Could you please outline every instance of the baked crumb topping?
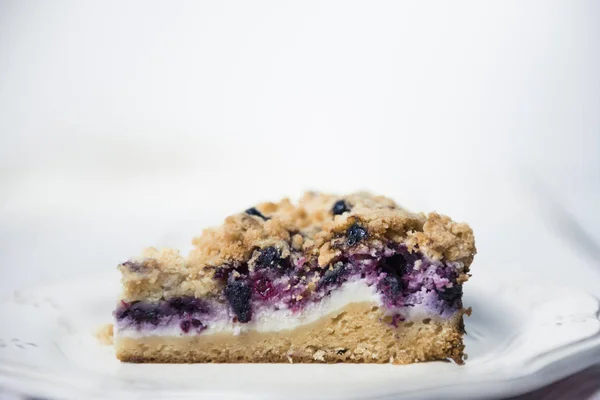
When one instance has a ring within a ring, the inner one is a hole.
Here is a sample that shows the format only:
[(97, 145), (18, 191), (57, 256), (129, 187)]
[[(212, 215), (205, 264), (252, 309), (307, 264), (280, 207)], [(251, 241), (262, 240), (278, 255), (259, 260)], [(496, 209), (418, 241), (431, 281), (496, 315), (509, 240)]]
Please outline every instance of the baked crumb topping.
[(473, 232), (467, 224), (454, 222), (449, 217), (435, 213), (411, 213), (399, 206), (391, 199), (362, 192), (344, 196), (307, 192), (295, 206), (288, 198), (276, 203), (269, 202), (256, 205), (244, 211), (226, 218), (222, 226), (207, 229), (199, 236), (193, 239), (194, 248), (186, 259), (178, 251), (170, 249), (159, 250), (152, 248), (145, 250), (140, 258), (131, 260), (119, 265), (123, 278), (124, 291), (122, 297), (125, 301), (187, 295), (203, 296), (214, 291), (220, 284), (213, 277), (218, 267), (226, 266), (252, 265), (259, 249), (272, 248), (277, 257), (286, 258), (293, 252), (301, 252), (306, 259), (307, 265), (318, 264), (318, 268), (327, 268), (346, 248), (392, 242), (403, 244), (410, 251), (418, 251), (430, 259), (461, 263), (465, 268), (460, 280), (466, 280), (469, 266), (476, 252)]
[(103, 324), (102, 326), (98, 327), (95, 333), (95, 335), (99, 343), (105, 345), (112, 345), (114, 337), (113, 324)]

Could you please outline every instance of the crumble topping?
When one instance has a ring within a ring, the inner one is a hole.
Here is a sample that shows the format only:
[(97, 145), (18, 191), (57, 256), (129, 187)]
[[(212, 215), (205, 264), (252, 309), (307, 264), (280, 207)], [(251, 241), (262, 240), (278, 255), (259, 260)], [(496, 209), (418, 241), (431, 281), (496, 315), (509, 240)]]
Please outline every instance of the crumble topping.
[[(288, 198), (277, 203), (269, 202), (251, 206), (244, 211), (226, 218), (222, 226), (207, 229), (199, 236), (193, 239), (194, 248), (186, 259), (178, 251), (170, 249), (160, 250), (152, 248), (144, 250), (141, 258), (128, 261), (118, 266), (122, 273), (124, 290), (122, 297), (126, 301), (139, 299), (154, 300), (171, 297), (192, 295), (199, 297), (222, 290), (224, 283), (213, 277), (224, 266), (235, 269), (245, 265), (252, 270), (260, 263), (275, 263), (294, 254), (296, 263), (327, 270), (350, 247), (356, 252), (382, 247), (386, 243), (391, 242), (404, 245), (409, 252), (417, 251), (432, 260), (460, 263), (463, 267), (459, 279), (461, 283), (468, 279), (468, 269), (476, 252), (473, 233), (468, 225), (454, 222), (448, 217), (435, 213), (425, 214), (408, 212), (389, 198), (362, 192), (344, 196), (307, 192), (295, 206)], [(269, 249), (270, 253), (265, 255), (264, 249)]]
[(99, 343), (103, 345), (112, 345), (113, 343), (113, 324), (103, 324), (102, 326), (98, 327), (98, 328), (95, 333), (95, 335)]

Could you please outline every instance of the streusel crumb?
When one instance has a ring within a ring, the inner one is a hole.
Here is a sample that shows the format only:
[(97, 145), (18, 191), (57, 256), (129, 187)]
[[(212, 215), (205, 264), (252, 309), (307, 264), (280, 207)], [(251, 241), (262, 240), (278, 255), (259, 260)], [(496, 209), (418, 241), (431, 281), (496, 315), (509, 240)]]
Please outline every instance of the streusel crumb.
[(113, 324), (105, 324), (101, 326), (96, 330), (95, 335), (97, 339), (101, 344), (106, 345), (112, 345), (113, 343)]
[(391, 241), (404, 244), (410, 251), (417, 251), (434, 260), (457, 261), (465, 265), (460, 280), (468, 279), (468, 268), (476, 252), (473, 233), (468, 225), (454, 222), (448, 217), (435, 213), (426, 214), (409, 212), (398, 205), (391, 199), (362, 192), (344, 196), (307, 192), (295, 206), (288, 198), (276, 203), (269, 202), (256, 205), (243, 212), (227, 217), (221, 226), (207, 229), (198, 237), (193, 239), (194, 248), (186, 259), (174, 250), (147, 249), (139, 259), (131, 260), (118, 266), (123, 275), (124, 291), (122, 297), (125, 301), (141, 299), (155, 299), (189, 295), (202, 296), (214, 291), (220, 284), (213, 277), (217, 268), (225, 266), (237, 267), (257, 257), (257, 250), (273, 246), (284, 259), (293, 251), (302, 251), (307, 263), (317, 262), (320, 268), (326, 268), (339, 257), (343, 249), (350, 246), (364, 246)]

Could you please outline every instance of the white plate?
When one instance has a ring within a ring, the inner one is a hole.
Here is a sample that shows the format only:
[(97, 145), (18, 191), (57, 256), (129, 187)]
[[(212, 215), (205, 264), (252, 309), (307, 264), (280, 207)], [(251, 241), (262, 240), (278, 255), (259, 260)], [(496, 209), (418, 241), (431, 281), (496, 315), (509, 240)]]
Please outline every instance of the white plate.
[(98, 344), (94, 334), (96, 327), (108, 321), (119, 290), (117, 275), (111, 274), (41, 288), (21, 291), (0, 303), (0, 386), (34, 396), (69, 398), (130, 398), (135, 395), (141, 398), (224, 398), (228, 399), (303, 398), (411, 398), (422, 397), (451, 398), (508, 396), (531, 390), (583, 369), (600, 359), (600, 327), (598, 300), (588, 294), (573, 290), (533, 284), (519, 287), (493, 279), (474, 278), (466, 286), (465, 303), (473, 308), (473, 315), (466, 319), (468, 359), (464, 367), (442, 361), (404, 366), (386, 365), (332, 365), (246, 364), (166, 365), (122, 364), (115, 359), (112, 347)]

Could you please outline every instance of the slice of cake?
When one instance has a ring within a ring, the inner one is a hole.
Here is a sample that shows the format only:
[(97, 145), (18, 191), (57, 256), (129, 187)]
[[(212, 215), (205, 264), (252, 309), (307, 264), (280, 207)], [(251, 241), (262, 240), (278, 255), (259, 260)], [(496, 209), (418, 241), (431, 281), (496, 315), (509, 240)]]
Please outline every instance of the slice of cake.
[(115, 321), (114, 341), (118, 358), (123, 361), (184, 363), (201, 362), (290, 362), (409, 363), (421, 361), (452, 359), (460, 364), (463, 358), (463, 321), (462, 286), (469, 276), (469, 267), (476, 253), (471, 227), (435, 213), (429, 215), (409, 213), (389, 199), (361, 193), (341, 197), (307, 192), (297, 206), (285, 199), (278, 203), (264, 203), (227, 218), (222, 226), (206, 230), (193, 241), (195, 247), (186, 259), (174, 250), (146, 250), (143, 256), (121, 263), (123, 291), (114, 313)]

